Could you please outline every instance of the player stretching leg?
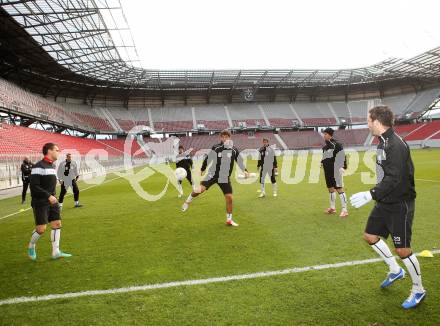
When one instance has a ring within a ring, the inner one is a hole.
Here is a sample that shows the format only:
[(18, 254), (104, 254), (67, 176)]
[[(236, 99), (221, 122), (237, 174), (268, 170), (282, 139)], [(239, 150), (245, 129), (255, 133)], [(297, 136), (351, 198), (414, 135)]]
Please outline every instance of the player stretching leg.
[(32, 169), (30, 179), (30, 185), (32, 201), (31, 203), (33, 210), (36, 227), (32, 234), (28, 247), (28, 255), (31, 260), (36, 260), (37, 257), (35, 248), (37, 242), (46, 229), (46, 225), (50, 222), (51, 228), (52, 258), (56, 259), (64, 257), (70, 257), (71, 255), (60, 251), (59, 246), (61, 234), (61, 223), (60, 208), (55, 194), (55, 190), (57, 182), (57, 177), (54, 163), (57, 159), (59, 154), (58, 146), (52, 143), (48, 143), (43, 146), (44, 159), (36, 163)]
[(341, 201), (341, 212), (339, 216), (344, 218), (348, 216), (347, 203), (347, 198), (343, 188), (343, 173), (347, 166), (345, 153), (342, 145), (333, 138), (334, 130), (331, 128), (326, 128), (323, 133), (326, 144), (322, 149), (323, 151), (323, 159), (321, 162), (324, 169), (325, 178), (330, 198), (330, 207), (324, 212), (328, 214), (332, 214), (336, 212), (336, 193), (338, 193)]
[(249, 174), (243, 162), (238, 150), (233, 145), (231, 138), (231, 133), (227, 130), (223, 130), (220, 134), (220, 143), (213, 146), (209, 154), (205, 158), (201, 168), (202, 174), (209, 165), (208, 173), (200, 185), (200, 188), (190, 194), (182, 206), (182, 211), (185, 212), (188, 208), (193, 199), (210, 188), (213, 184), (217, 184), (224, 194), (226, 205), (226, 225), (231, 226), (239, 226), (234, 221), (232, 217), (233, 199), (232, 190), (232, 186), (230, 182), (230, 178), (234, 165), (234, 160), (245, 173), (245, 177), (247, 178)]
[(410, 295), (402, 304), (403, 309), (415, 308), (426, 297), (426, 292), (422, 285), (422, 280), (420, 267), (417, 257), (413, 254), (410, 246), (412, 231), (412, 224), (415, 208), (415, 199), (416, 195), (414, 181), (414, 168), (408, 145), (395, 133), (392, 127), (394, 119), (392, 111), (386, 106), (379, 106), (369, 109), (368, 126), (373, 135), (379, 137), (379, 144), (377, 148), (378, 183), (372, 190), (355, 194), (350, 199), (353, 206), (357, 208), (362, 206), (374, 199), (376, 204), (369, 216), (364, 234), (364, 238), (386, 263), (389, 267), (389, 272), (387, 277), (380, 286), (384, 289), (405, 276), (405, 271), (400, 267), (386, 243), (381, 237), (386, 238), (391, 234), (396, 252), (403, 262), (412, 280), (412, 287)]
[[(187, 173), (186, 177), (191, 186), (193, 185), (192, 175), (191, 172), (193, 165), (193, 161), (189, 153), (187, 154), (184, 153), (184, 147), (183, 145), (179, 145), (179, 154), (176, 159), (176, 168), (181, 168), (185, 169)], [(178, 197), (180, 198), (183, 195), (182, 180), (178, 180), (179, 190), (178, 188), (179, 193)]]
[(261, 192), (259, 198), (265, 197), (265, 180), (266, 176), (270, 177), (272, 185), (273, 195), (275, 198), (277, 195), (277, 185), (275, 177), (275, 174), (277, 170), (277, 162), (274, 149), (269, 146), (269, 140), (263, 137), (263, 146), (259, 150), (259, 158), (257, 168), (260, 168), (260, 178)]

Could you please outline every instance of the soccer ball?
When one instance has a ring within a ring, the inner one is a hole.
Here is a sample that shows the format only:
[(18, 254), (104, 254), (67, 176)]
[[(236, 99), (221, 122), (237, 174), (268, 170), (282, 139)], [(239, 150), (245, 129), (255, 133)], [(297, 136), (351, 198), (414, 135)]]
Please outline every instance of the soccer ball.
[(186, 170), (183, 168), (180, 167), (176, 169), (175, 172), (174, 172), (177, 179), (178, 180), (180, 181), (184, 179), (185, 177), (186, 179), (187, 174)]

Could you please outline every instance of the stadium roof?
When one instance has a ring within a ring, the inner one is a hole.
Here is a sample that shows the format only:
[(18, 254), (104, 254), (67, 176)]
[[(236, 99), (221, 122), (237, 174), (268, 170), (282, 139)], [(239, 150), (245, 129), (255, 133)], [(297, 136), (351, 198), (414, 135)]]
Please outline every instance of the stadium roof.
[[(306, 70), (296, 69), (274, 70), (148, 70), (136, 66), (136, 50), (119, 0), (0, 0), (2, 26), (6, 26), (0, 36), (2, 60), (1, 75), (12, 73), (21, 65), (20, 70), (37, 74), (46, 79), (46, 88), (58, 87), (53, 83), (67, 82), (71, 84), (68, 88), (82, 87), (103, 88), (159, 92), (162, 96), (168, 92), (180, 93), (205, 92), (209, 98), (210, 93), (232, 93), (236, 91), (250, 90), (254, 93), (263, 90), (277, 91), (323, 87), (350, 87), (354, 85), (377, 84), (382, 82), (403, 80), (408, 83), (425, 83), (436, 84), (440, 83), (440, 46), (410, 59), (391, 58), (371, 66), (354, 69), (330, 70)], [(13, 57), (12, 64), (6, 57)]]

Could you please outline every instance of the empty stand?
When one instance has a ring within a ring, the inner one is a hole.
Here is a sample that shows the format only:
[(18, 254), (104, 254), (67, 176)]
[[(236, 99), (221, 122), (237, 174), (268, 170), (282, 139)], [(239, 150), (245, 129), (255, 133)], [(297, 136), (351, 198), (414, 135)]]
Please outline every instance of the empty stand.
[(350, 114), (350, 122), (354, 124), (359, 123), (366, 123), (367, 119), (368, 109), (369, 109), (367, 100), (363, 100), (361, 101), (352, 101), (348, 102), (348, 107)]
[(240, 127), (240, 124), (244, 123), (248, 126), (265, 126), (266, 124), (263, 116), (260, 110), (256, 104), (232, 104), (228, 106), (229, 113), (234, 127)]
[(122, 156), (121, 152), (111, 148), (93, 139), (76, 137), (39, 130), (25, 127), (2, 124), (0, 131), (1, 154), (20, 154), (25, 155), (29, 153), (41, 153), (42, 147), (45, 143), (52, 142), (58, 144), (61, 150), (76, 150), (83, 156), (93, 149), (101, 149), (106, 150), (111, 157)]
[(400, 125), (396, 125), (394, 128), (395, 132), (401, 137), (404, 138), (408, 136), (411, 133), (425, 125), (425, 123), (416, 123), (414, 124)]
[(409, 105), (406, 111), (407, 112), (420, 113), (417, 117), (429, 107), (433, 102), (436, 99), (440, 96), (440, 89), (438, 88), (433, 88), (435, 89), (427, 90), (418, 93), (417, 95)]
[(262, 141), (263, 137), (268, 139), (270, 144), (274, 144), (277, 148), (281, 148), (280, 144), (278, 142), (274, 136), (273, 133), (256, 133), (252, 136), (251, 136), (244, 134), (239, 134), (233, 135), (233, 138), (234, 144), (239, 150), (250, 149), (257, 149), (261, 147), (262, 145)]
[(425, 140), (427, 138), (431, 136), (440, 130), (440, 121), (433, 121), (435, 122), (427, 123), (420, 128), (417, 129), (408, 135), (405, 139), (407, 141)]
[(180, 137), (180, 144), (181, 144), (186, 148), (184, 149), (188, 149), (192, 148), (193, 149), (193, 153), (199, 150), (204, 149), (211, 149), (213, 145), (218, 144), (219, 142), (219, 136), (217, 135), (194, 135), (191, 137)]
[(90, 115), (90, 114), (76, 112), (72, 112), (72, 114), (78, 118), (83, 124), (88, 126), (89, 128), (88, 129), (96, 130), (101, 131), (114, 131), (114, 130), (107, 121), (99, 117)]
[(341, 143), (346, 147), (351, 146), (363, 146), (370, 132), (368, 128), (364, 128), (360, 129), (351, 129), (339, 130), (335, 130), (334, 137), (335, 139)]
[(348, 106), (346, 102), (330, 102), (331, 106), (333, 109), (335, 113), (338, 118), (343, 118), (347, 121), (345, 122), (350, 122), (351, 120), (351, 115)]
[[(435, 134), (440, 130), (440, 121), (435, 121), (428, 123), (419, 123), (403, 125), (398, 125), (394, 127), (395, 132), (406, 141), (422, 141)], [(375, 145), (379, 142), (376, 136), (372, 143)], [(433, 139), (437, 139), (434, 136)]]
[(296, 124), (313, 127), (337, 125), (339, 118), (344, 118), (347, 123), (358, 124), (366, 123), (368, 110), (371, 106), (381, 103), (389, 105), (397, 116), (404, 116), (410, 119), (417, 119), (440, 95), (440, 88), (430, 89), (414, 93), (387, 96), (380, 100), (376, 98), (342, 102), (328, 102), (258, 103), (230, 104), (198, 105), (193, 108), (189, 106), (128, 109), (111, 107), (107, 108), (93, 107), (70, 100), (77, 103), (70, 103), (68, 99), (63, 102), (56, 102), (28, 92), (4, 79), (0, 79), (0, 105), (5, 108), (38, 118), (94, 132), (111, 133), (123, 131), (127, 132), (137, 125), (154, 126), (155, 131), (171, 132), (182, 131), (191, 131), (199, 125), (204, 125), (207, 130), (219, 130), (232, 127), (239, 127), (244, 123), (249, 127), (264, 126), (268, 124), (273, 127), (290, 128)]
[(313, 148), (323, 147), (324, 142), (323, 137), (316, 131), (286, 131), (284, 132), (280, 132), (279, 134), (282, 139), (285, 143), (289, 149)]
[(200, 124), (204, 125), (206, 129), (213, 130), (221, 130), (230, 127), (226, 113), (223, 105), (209, 105), (205, 106), (194, 106), (195, 118), (198, 125)]
[(167, 132), (178, 131), (191, 131), (193, 128), (193, 122), (191, 121), (169, 121), (167, 122), (154, 122), (154, 129), (157, 131), (163, 131)]
[(308, 103), (297, 102), (292, 105), (303, 122), (305, 126), (321, 126), (336, 125), (336, 120), (326, 103)]
[(0, 78), (0, 104), (2, 106), (31, 116), (38, 117), (45, 120), (56, 121), (56, 122), (81, 127), (87, 127), (69, 111), (64, 109), (62, 106), (54, 102), (28, 92), (17, 86), (5, 80)]
[(268, 119), (271, 126), (278, 127), (292, 127), (295, 120), (299, 125), (299, 121), (297, 117), (290, 108), (289, 103), (270, 103), (268, 104), (263, 104), (261, 105), (264, 111), (266, 116)]
[(153, 121), (154, 129), (158, 131), (163, 131), (167, 132), (176, 131), (189, 131), (193, 129), (193, 120), (191, 107), (166, 107), (162, 108), (151, 108), (151, 117)]
[(405, 94), (396, 96), (386, 97), (382, 100), (382, 103), (390, 107), (396, 116), (397, 116), (401, 114), (406, 111), (411, 102), (413, 101), (417, 94), (413, 93), (409, 93), (411, 94)]
[(264, 119), (259, 119), (261, 120), (255, 119), (243, 119), (239, 120), (232, 120), (233, 124), (233, 126), (237, 128), (244, 127), (253, 127), (260, 126), (260, 127), (265, 125)]
[[(77, 151), (83, 156), (93, 149), (100, 149), (108, 152), (109, 157), (121, 157), (124, 153), (124, 145), (125, 139), (103, 140), (98, 140), (76, 137), (18, 126), (2, 124), (0, 130), (0, 154), (12, 156), (23, 155), (40, 155), (43, 143), (54, 142), (58, 144), (61, 150), (68, 150)], [(313, 130), (300, 130), (298, 131), (283, 131), (278, 134), (289, 149), (318, 148), (324, 144), (323, 136), (318, 132)], [(421, 123), (405, 125), (399, 125), (395, 127), (396, 133), (408, 141), (422, 141), (429, 138), (440, 139), (440, 120), (428, 123)], [(241, 150), (246, 149), (256, 149), (261, 146), (263, 137), (268, 138), (271, 144), (275, 144), (279, 148), (283, 147), (278, 142), (273, 133), (265, 132), (258, 132), (253, 135), (244, 134), (233, 134), (234, 145)], [(365, 143), (370, 131), (366, 128), (358, 129), (336, 130), (334, 137), (345, 146), (361, 146)], [(192, 148), (196, 151), (200, 149), (209, 149), (215, 144), (219, 143), (219, 135), (196, 135), (180, 138), (180, 142), (188, 149)], [(134, 155), (140, 148), (139, 143), (133, 139), (130, 155)], [(161, 143), (158, 139), (144, 137), (144, 143)], [(145, 157), (145, 152), (139, 152), (136, 157)], [(164, 139), (163, 143), (168, 146), (172, 146)], [(377, 138), (373, 140), (373, 144), (377, 144)]]

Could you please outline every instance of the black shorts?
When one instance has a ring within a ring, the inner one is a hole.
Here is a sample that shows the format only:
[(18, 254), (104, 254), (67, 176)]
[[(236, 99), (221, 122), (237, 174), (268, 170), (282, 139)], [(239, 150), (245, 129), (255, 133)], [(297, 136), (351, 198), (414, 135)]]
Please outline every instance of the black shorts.
[(50, 205), (38, 206), (36, 205), (32, 206), (34, 215), (35, 225), (45, 225), (52, 221), (61, 220), (59, 203), (58, 205), (58, 203), (54, 205)]
[(338, 189), (343, 187), (342, 175), (338, 172), (336, 176), (335, 177), (334, 169), (332, 168), (324, 168), (325, 179), (327, 187), (328, 188), (334, 188)]
[(233, 190), (232, 191), (232, 186), (230, 182), (224, 183), (220, 183), (218, 182), (218, 178), (209, 178), (211, 179), (206, 179), (202, 181), (201, 180), (201, 185), (203, 185), (206, 189), (207, 191), (213, 184), (217, 184), (220, 188), (225, 196), (227, 194), (232, 194)]
[(377, 203), (370, 214), (366, 227), (365, 232), (369, 234), (380, 236), (386, 238), (391, 234), (395, 248), (410, 248), (412, 229), (412, 225), (415, 209), (415, 201), (413, 200), (391, 204)]
[(260, 184), (261, 184), (265, 183), (265, 179), (267, 175), (270, 179), (272, 184), (276, 183), (275, 172), (273, 168), (271, 171), (263, 170), (264, 169), (260, 169), (260, 176), (259, 180)]

